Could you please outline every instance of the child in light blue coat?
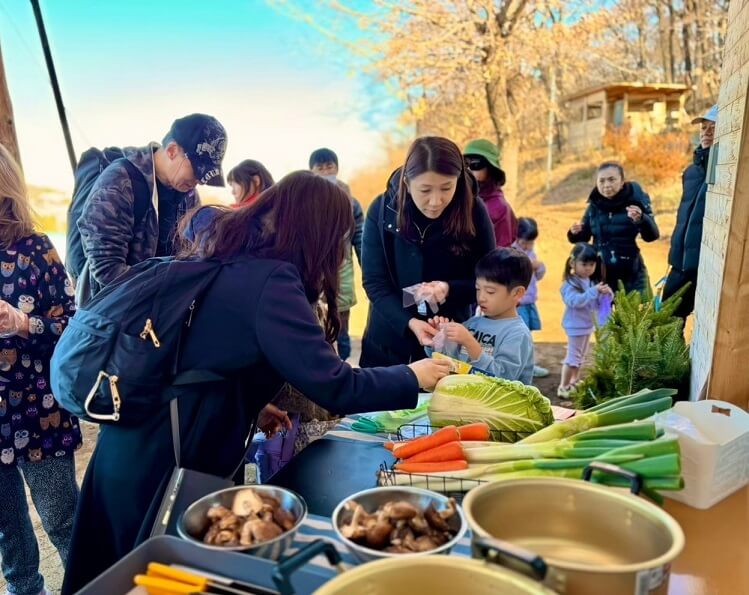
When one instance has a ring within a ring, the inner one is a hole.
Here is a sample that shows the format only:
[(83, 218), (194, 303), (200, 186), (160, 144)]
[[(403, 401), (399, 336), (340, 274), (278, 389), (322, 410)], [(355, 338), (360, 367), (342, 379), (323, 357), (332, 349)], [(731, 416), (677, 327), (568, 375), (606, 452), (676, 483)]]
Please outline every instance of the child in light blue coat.
[(565, 268), (564, 281), (560, 291), (566, 307), (562, 321), (562, 325), (568, 338), (567, 352), (562, 371), (559, 388), (557, 392), (558, 396), (566, 398), (579, 380), (580, 370), (585, 358), (603, 296), (613, 296), (610, 286), (600, 282), (598, 267), (598, 255), (592, 244), (578, 243), (573, 248)]

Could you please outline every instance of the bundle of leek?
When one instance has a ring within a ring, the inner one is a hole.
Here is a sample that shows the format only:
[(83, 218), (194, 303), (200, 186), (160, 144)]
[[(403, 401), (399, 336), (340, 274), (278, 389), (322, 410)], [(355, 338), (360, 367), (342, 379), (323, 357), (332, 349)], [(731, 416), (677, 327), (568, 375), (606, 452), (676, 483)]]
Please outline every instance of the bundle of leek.
[(536, 432), (520, 442), (528, 444), (542, 442), (555, 439), (567, 437), (592, 428), (621, 424), (645, 419), (655, 414), (668, 409), (673, 405), (672, 397), (678, 391), (666, 388), (653, 390), (645, 389), (633, 394), (612, 399), (584, 411), (564, 421), (553, 424)]
[[(543, 429), (518, 443), (510, 444), (475, 442), (461, 442), (469, 465), (467, 470), (439, 473), (439, 477), (424, 475), (393, 474), (389, 479), (399, 485), (412, 485), (436, 487), (444, 491), (464, 491), (476, 485), (476, 481), (497, 481), (517, 478), (547, 476), (571, 478), (581, 478), (586, 467), (595, 461), (610, 463), (639, 474), (643, 481), (644, 491), (652, 498), (661, 501), (655, 490), (678, 490), (683, 487), (678, 440), (660, 436), (653, 421), (635, 421), (671, 407), (671, 396), (675, 391), (661, 389), (654, 391), (645, 391), (608, 401), (577, 416)], [(596, 471), (592, 477), (593, 481), (615, 486), (627, 486), (626, 479)]]

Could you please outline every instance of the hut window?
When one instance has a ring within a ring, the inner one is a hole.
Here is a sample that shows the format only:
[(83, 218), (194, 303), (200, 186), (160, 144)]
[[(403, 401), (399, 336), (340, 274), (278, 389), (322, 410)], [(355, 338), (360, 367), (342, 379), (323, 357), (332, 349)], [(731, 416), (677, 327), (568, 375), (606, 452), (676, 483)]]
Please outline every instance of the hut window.
[(597, 103), (587, 105), (587, 120), (593, 120), (602, 117), (602, 103)]

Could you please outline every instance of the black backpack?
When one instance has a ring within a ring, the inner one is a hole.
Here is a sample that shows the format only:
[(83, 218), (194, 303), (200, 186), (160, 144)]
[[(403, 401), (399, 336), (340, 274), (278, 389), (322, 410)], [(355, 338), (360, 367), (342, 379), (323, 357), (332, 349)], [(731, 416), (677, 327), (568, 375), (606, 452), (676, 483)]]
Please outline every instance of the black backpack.
[(103, 151), (96, 148), (90, 148), (82, 154), (75, 171), (74, 178), (75, 182), (72, 200), (69, 206), (67, 216), (66, 257), (66, 269), (74, 281), (78, 279), (84, 267), (86, 260), (79, 229), (77, 223), (81, 216), (87, 199), (97, 179), (108, 166), (114, 163), (118, 163), (124, 166), (130, 178), (134, 196), (134, 221), (138, 223), (144, 219), (151, 201), (151, 197), (147, 183), (141, 172), (125, 157), (122, 149), (115, 147), (107, 147)]
[(51, 364), (51, 386), (56, 398), (65, 409), (86, 420), (101, 423), (137, 424), (148, 418), (161, 405), (167, 403), (179, 393), (174, 387), (226, 380), (222, 375), (206, 370), (193, 370), (177, 373), (182, 342), (202, 297), (225, 263), (217, 260), (177, 260), (171, 257), (149, 259), (133, 267), (104, 289), (71, 318), (55, 349)]

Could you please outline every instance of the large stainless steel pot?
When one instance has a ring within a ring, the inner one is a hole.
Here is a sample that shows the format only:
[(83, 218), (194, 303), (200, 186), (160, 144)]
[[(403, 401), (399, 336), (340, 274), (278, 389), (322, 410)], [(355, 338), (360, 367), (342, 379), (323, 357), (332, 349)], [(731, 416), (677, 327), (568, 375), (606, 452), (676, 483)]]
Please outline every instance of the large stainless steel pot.
[(409, 557), (398, 559), (386, 559), (368, 563), (345, 572), (330, 581), (317, 590), (314, 595), (351, 595), (355, 594), (378, 595), (413, 595), (417, 594), (444, 595), (552, 595), (555, 594), (535, 581), (490, 563), (458, 556), (443, 556)]
[(559, 593), (569, 595), (663, 595), (667, 594), (670, 565), (684, 547), (684, 535), (676, 521), (660, 508), (638, 497), (599, 485), (576, 480), (553, 478), (530, 478), (519, 480), (508, 480), (486, 484), (470, 490), (463, 502), (463, 508), (474, 538), (491, 538), (502, 541), (496, 546), (507, 551), (493, 556), (509, 566), (540, 578), (546, 586)]

